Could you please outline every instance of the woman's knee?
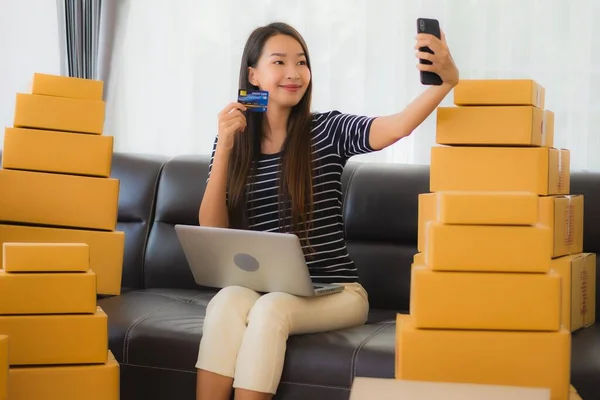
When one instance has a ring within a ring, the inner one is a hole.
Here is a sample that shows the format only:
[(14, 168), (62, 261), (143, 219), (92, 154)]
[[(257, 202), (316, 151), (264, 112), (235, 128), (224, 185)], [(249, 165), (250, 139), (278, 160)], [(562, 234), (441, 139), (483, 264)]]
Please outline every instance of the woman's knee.
[(287, 304), (290, 300), (290, 295), (288, 294), (275, 292), (273, 293), (265, 294), (255, 302), (251, 309), (248, 317), (249, 323), (256, 326), (259, 325), (277, 326), (282, 328), (289, 327), (288, 309)]
[(230, 286), (220, 290), (211, 300), (208, 305), (206, 312), (207, 316), (214, 314), (237, 314), (247, 316), (254, 303), (259, 299), (260, 295), (252, 290), (238, 286)]

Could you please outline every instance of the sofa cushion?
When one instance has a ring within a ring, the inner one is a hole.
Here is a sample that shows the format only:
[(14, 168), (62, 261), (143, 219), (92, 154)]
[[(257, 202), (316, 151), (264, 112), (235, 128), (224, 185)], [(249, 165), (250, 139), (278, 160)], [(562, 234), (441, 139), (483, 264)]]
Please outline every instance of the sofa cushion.
[(343, 213), (345, 224), (345, 235), (347, 240), (373, 241), (416, 245), (417, 241), (418, 211), (418, 194), (429, 192), (429, 167), (420, 165), (394, 164), (380, 164), (376, 166), (366, 163), (354, 163), (348, 163), (344, 171), (344, 186), (345, 192)]
[(208, 171), (208, 157), (200, 156), (181, 156), (170, 160), (164, 167), (158, 185), (158, 192), (156, 200), (156, 211), (154, 221), (155, 225), (150, 234), (147, 248), (145, 266), (145, 288), (184, 288), (193, 289), (197, 287), (174, 229), (175, 224), (198, 225), (198, 217), (200, 204), (205, 190)]
[[(128, 292), (120, 296), (100, 300), (99, 304), (107, 314), (111, 322), (109, 334), (110, 347), (118, 361), (128, 365), (194, 372), (206, 307), (215, 292), (206, 290), (162, 289), (148, 289)], [(307, 385), (322, 385), (349, 388), (355, 373), (359, 372), (364, 376), (393, 376), (394, 360), (394, 333), (395, 312), (374, 309), (370, 314), (368, 324), (360, 327), (330, 332), (289, 337), (282, 382)]]
[(348, 241), (347, 246), (350, 256), (354, 261), (359, 272), (359, 279), (369, 296), (370, 307), (374, 309), (383, 309), (399, 311), (408, 311), (409, 307), (411, 268), (413, 257), (417, 251), (416, 246), (379, 242), (357, 241)]
[(163, 165), (168, 157), (125, 154), (117, 153), (113, 155), (111, 177), (120, 180), (119, 195), (118, 218), (117, 230), (125, 232), (125, 248), (122, 281), (122, 291), (143, 288), (143, 267), (146, 242), (150, 229), (158, 178)]
[[(147, 289), (128, 292), (122, 295), (99, 300), (99, 304), (109, 317), (109, 340), (110, 348), (117, 359), (121, 362), (144, 366), (179, 369), (189, 369), (193, 367), (201, 336), (203, 319), (208, 302), (216, 292), (179, 289)], [(167, 351), (149, 351), (153, 348), (161, 348)], [(175, 350), (183, 346), (186, 351), (180, 352)]]

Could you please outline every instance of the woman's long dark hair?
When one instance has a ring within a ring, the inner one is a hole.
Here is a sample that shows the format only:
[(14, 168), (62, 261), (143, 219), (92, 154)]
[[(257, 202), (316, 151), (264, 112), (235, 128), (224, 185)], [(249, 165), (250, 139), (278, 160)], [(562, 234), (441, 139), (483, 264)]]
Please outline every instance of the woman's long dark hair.
[[(313, 213), (313, 166), (311, 128), (312, 116), (311, 111), (312, 77), (305, 94), (297, 105), (292, 108), (287, 125), (287, 134), (281, 153), (280, 184), (278, 193), (279, 197), (279, 220), (280, 230), (297, 234), (305, 246), (309, 249), (308, 234)], [(263, 128), (264, 113), (246, 112), (247, 124), (245, 131), (236, 135), (230, 159), (227, 185), (229, 196), (228, 206), (230, 225), (235, 228), (246, 228), (248, 224), (247, 197), (247, 183), (251, 172), (256, 172), (257, 162), (261, 152), (261, 143), (264, 135)], [(305, 41), (294, 28), (284, 23), (274, 23), (255, 29), (248, 39), (244, 49), (240, 69), (239, 88), (250, 90), (259, 89), (249, 82), (249, 67), (256, 67), (268, 39), (277, 35), (287, 35), (298, 41), (306, 55), (307, 67), (311, 69), (309, 54)]]

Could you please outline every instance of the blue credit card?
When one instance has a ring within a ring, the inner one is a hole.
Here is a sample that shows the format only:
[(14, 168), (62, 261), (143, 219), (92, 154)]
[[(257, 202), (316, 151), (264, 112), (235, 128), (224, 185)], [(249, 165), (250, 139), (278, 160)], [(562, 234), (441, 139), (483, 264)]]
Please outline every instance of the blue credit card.
[(252, 90), (248, 90), (240, 89), (238, 92), (238, 102), (244, 105), (249, 111), (258, 112), (266, 112), (267, 108), (268, 100), (268, 91)]

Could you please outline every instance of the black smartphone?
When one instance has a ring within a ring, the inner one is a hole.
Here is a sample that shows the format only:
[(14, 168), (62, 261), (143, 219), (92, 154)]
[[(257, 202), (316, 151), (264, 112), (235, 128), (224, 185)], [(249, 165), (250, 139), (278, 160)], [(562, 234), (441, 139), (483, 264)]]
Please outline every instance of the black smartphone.
[[(433, 35), (439, 39), (441, 39), (441, 33), (440, 28), (439, 21), (435, 19), (419, 18), (417, 20), (417, 33), (424, 33)], [(422, 84), (427, 85), (441, 85), (443, 82), (439, 75), (435, 73), (427, 71), (420, 71), (420, 79)], [(428, 47), (422, 47), (418, 49), (423, 52), (427, 52), (433, 54), (433, 51)], [(418, 59), (421, 64), (432, 64), (429, 60)]]

